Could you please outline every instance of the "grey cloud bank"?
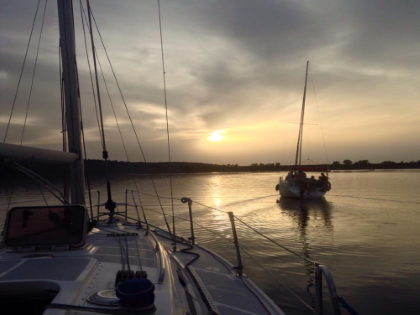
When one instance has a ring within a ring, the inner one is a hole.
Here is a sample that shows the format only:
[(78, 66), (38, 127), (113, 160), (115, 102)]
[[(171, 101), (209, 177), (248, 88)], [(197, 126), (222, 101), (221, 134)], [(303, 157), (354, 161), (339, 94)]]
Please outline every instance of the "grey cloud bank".
[[(420, 118), (418, 73), (420, 66), (419, 58), (420, 4), (412, 1), (269, 1), (234, 0), (230, 1), (161, 1), (170, 126), (174, 160), (248, 164), (256, 162), (292, 162), (298, 126), (289, 123), (299, 120), (306, 59), (311, 61), (311, 81), (308, 95), (307, 122), (319, 124), (305, 128), (305, 156), (320, 162), (326, 162), (318, 114), (319, 109), (329, 160), (357, 159), (407, 161), (420, 159)], [(102, 1), (91, 1), (98, 24), (148, 158), (151, 162), (167, 160), (162, 71), (157, 5), (156, 1)], [(58, 66), (58, 33), (55, 1), (49, 1), (29, 116), (33, 121), (27, 128), (25, 142), (30, 145), (59, 149), (61, 139)], [(14, 95), (36, 5), (35, 1), (18, 0), (0, 2), (0, 136), (4, 132)], [(78, 1), (74, 1), (77, 36), (78, 61), (85, 128), (88, 132), (88, 153), (91, 158), (100, 158), (96, 120), (85, 53)], [(96, 44), (115, 108), (133, 161), (141, 160), (126, 114), (97, 35)], [(17, 142), (20, 138), (40, 24), (38, 19), (31, 46), (8, 142)], [(111, 159), (125, 159), (115, 122), (104, 87), (101, 82), (101, 88)], [(214, 130), (225, 130), (225, 138), (216, 144), (205, 140)], [(316, 97), (311, 87), (314, 82)]]

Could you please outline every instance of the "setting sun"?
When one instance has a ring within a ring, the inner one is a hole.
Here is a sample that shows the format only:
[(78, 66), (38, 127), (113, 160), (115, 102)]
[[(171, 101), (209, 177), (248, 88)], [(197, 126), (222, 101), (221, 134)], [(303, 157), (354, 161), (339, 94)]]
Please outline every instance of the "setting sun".
[(219, 130), (215, 131), (206, 139), (213, 142), (217, 142), (222, 140), (223, 138), (223, 130)]

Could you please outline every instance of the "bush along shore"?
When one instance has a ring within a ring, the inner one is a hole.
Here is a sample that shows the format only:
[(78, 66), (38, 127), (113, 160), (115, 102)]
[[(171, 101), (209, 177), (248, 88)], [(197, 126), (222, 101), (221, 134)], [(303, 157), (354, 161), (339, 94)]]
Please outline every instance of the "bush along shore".
[[(256, 163), (246, 166), (241, 166), (237, 164), (217, 164), (186, 162), (154, 162), (150, 163), (136, 162), (108, 161), (109, 170), (111, 175), (146, 174), (191, 173), (201, 173), (224, 172), (236, 173), (243, 172), (283, 172), (291, 170), (292, 165), (282, 165), (279, 163)], [(385, 161), (381, 163), (371, 163), (366, 160), (361, 160), (353, 163), (350, 159), (342, 162), (336, 161), (330, 164), (323, 164), (315, 166), (327, 167), (330, 171), (339, 170), (368, 170), (395, 169), (420, 169), (420, 160), (415, 162), (402, 162)], [(62, 177), (66, 172), (67, 167), (53, 164), (49, 165), (42, 164), (29, 161), (20, 162), (20, 164), (43, 176), (50, 177)], [(105, 174), (105, 161), (101, 160), (87, 160), (85, 164), (85, 169), (89, 176), (101, 176)], [(1, 178), (6, 179), (15, 176), (21, 177), (18, 171), (13, 168), (13, 164), (7, 161), (0, 162), (0, 174)]]

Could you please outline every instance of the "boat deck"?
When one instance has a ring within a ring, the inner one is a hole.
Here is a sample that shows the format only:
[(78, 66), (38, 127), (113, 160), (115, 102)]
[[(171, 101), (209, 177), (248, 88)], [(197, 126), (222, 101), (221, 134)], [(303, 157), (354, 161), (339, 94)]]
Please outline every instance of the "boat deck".
[(237, 277), (232, 265), (215, 254), (198, 245), (177, 244), (177, 251), (173, 252), (172, 243), (167, 234), (160, 230), (156, 232), (139, 229), (134, 225), (123, 225), (119, 223), (108, 225), (102, 221), (87, 237), (87, 244), (80, 249), (18, 252), (4, 248), (0, 249), (0, 295), (6, 296), (25, 295), (33, 295), (42, 292), (58, 292), (50, 303), (69, 305), (70, 310), (49, 308), (42, 313), (47, 315), (70, 314), (94, 314), (93, 310), (85, 311), (76, 307), (81, 307), (121, 311), (119, 306), (103, 306), (90, 303), (87, 298), (102, 290), (115, 290), (115, 280), (118, 270), (128, 269), (127, 258), (124, 251), (128, 246), (130, 269), (136, 271), (141, 269), (147, 272), (148, 279), (155, 283), (155, 312), (139, 312), (139, 314), (263, 314), (283, 314), (281, 310), (259, 289), (245, 276)]

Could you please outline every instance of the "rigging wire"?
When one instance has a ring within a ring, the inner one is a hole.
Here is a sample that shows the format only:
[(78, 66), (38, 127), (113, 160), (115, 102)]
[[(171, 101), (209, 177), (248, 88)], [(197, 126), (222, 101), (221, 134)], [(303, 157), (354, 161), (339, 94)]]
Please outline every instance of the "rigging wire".
[(96, 84), (97, 102), (98, 100), (99, 116), (100, 120), (101, 132), (103, 152), (103, 158), (105, 159), (106, 163), (106, 164), (107, 177), (109, 181), (108, 166), (108, 153), (106, 149), (106, 145), (104, 128), (103, 117), (102, 107), (100, 93), (98, 75), (96, 60), (95, 55), (95, 49), (93, 33), (92, 26), (91, 18), (92, 14), (91, 13), (91, 9), (89, 0), (87, 0), (88, 19), (90, 35), (91, 39), (91, 46), (93, 58), (95, 78)]
[(44, 201), (48, 208), (49, 205), (44, 194), (42, 190), (42, 186), (38, 181), (38, 187), (42, 196), (42, 197)]
[(63, 200), (67, 201), (63, 194), (58, 187), (57, 187), (49, 181), (36, 173), (25, 167), (24, 167), (16, 162), (13, 162), (13, 165), (17, 168), (24, 171), (33, 177), (37, 178), (40, 181), (44, 184), (44, 186), (48, 185), (50, 186), (58, 192), (60, 196)]
[[(63, 204), (68, 204), (67, 200), (63, 198), (61, 191), (58, 190), (59, 189), (41, 177), (29, 170), (21, 166), (16, 163), (14, 163), (15, 169), (16, 169), (27, 176), (31, 178), (41, 185), (42, 185)], [(47, 186), (47, 182), (48, 183), (59, 192), (58, 196), (52, 189)]]
[[(301, 302), (308, 308), (313, 311), (315, 310), (310, 306), (291, 289), (283, 282), (265, 267), (259, 262), (246, 250), (241, 246), (238, 245), (241, 251), (242, 251), (259, 266), (266, 272), (271, 276), (278, 282), (295, 297)], [(232, 244), (235, 243), (233, 239), (228, 238), (222, 234), (205, 227), (202, 225), (195, 222), (193, 222), (193, 224), (215, 235)], [(190, 220), (188, 219), (177, 216), (177, 219), (190, 222)], [(150, 209), (146, 209), (154, 212), (159, 213), (158, 211)], [(230, 268), (227, 269), (230, 270)]]
[[(95, 54), (94, 58), (97, 59), (102, 77), (104, 82), (105, 87), (110, 103), (111, 108), (114, 116), (121, 140), (126, 157), (128, 163), (130, 161), (128, 153), (125, 142), (116, 113), (106, 80), (105, 78), (103, 69), (97, 52), (96, 48), (94, 48)], [(85, 11), (80, 0), (81, 13), (81, 17), (83, 28), (84, 29), (84, 19), (87, 19)], [(87, 48), (86, 36), (84, 31), (84, 35), (85, 39), (85, 50), (89, 65), (89, 71), (91, 71), (88, 55)], [(134, 183), (139, 200), (141, 200), (140, 198), (139, 191), (136, 179), (133, 178)], [(92, 89), (95, 98), (95, 93), (93, 83), (92, 76), (90, 73)], [(129, 163), (129, 167), (131, 172), (133, 171), (131, 163)], [(101, 131), (99, 121), (98, 119), (98, 126)], [(87, 25), (90, 31), (91, 31), (90, 26), (91, 25)], [(96, 97), (95, 99), (95, 110), (96, 108)], [(143, 214), (145, 218), (145, 216), (143, 210)], [(101, 140), (102, 142), (102, 137)], [(146, 223), (147, 225), (147, 220)]]
[(105, 132), (104, 131), (103, 115), (99, 85), (98, 74), (96, 61), (95, 54), (95, 49), (93, 31), (92, 25), (92, 21), (91, 16), (92, 18), (91, 8), (89, 0), (87, 0), (87, 5), (89, 21), (89, 27), (91, 39), (92, 54), (94, 63), (95, 76), (96, 84), (96, 88), (98, 104), (100, 116), (101, 129), (102, 133), (101, 135), (103, 139), (102, 146), (103, 144), (103, 159), (105, 160), (107, 183), (106, 182), (107, 190), (107, 195), (108, 199), (105, 204), (105, 208), (110, 211), (110, 220), (112, 220), (116, 206), (116, 203), (112, 199), (112, 194), (109, 173), (108, 152), (106, 148)]
[[(89, 70), (92, 92), (94, 101), (94, 105), (97, 123), (100, 135), (102, 134), (99, 118), (98, 109), (95, 90), (93, 80), (91, 67), (90, 60), (88, 52), (86, 35), (84, 18), (83, 17), (83, 13), (84, 15), (86, 20), (87, 20), (85, 12), (83, 8), (82, 2), (83, 1), (79, 0), (80, 10), (84, 40), (84, 44), (86, 57)], [(103, 140), (101, 136), (100, 137), (100, 139), (102, 147), (103, 147)]]
[(32, 27), (31, 31), (26, 50), (19, 78), (17, 87), (12, 105), (11, 111), (8, 123), (6, 128), (5, 135), (3, 141), (5, 144), (7, 137), (9, 128), (13, 114), (20, 85), (25, 65), (31, 40), (34, 28), (34, 27), (38, 12), (40, 3), (40, 0), (38, 0), (37, 6), (34, 18), (32, 23)]
[[(99, 123), (97, 108), (96, 98), (94, 89), (90, 64), (87, 48), (87, 43), (84, 24), (82, 13), (81, 10), (81, 16), (83, 28), (85, 48), (88, 65), (92, 88), (94, 99), (94, 103), (96, 115), (97, 120), (100, 133), (101, 135), (101, 129)], [(88, 194), (90, 210), (91, 217), (91, 221), (94, 222), (93, 210), (92, 197), (91, 192), (90, 179), (88, 170), (85, 165), (85, 171), (86, 181), (88, 188)], [(80, 99), (80, 94), (79, 96), (79, 109), (81, 117), (81, 128), (83, 145), (84, 155), (84, 160), (86, 165), (87, 158), (87, 154), (85, 136), (84, 132), (83, 117), (81, 104)], [(104, 148), (105, 140), (100, 137), (101, 143)], [(82, 6), (81, 0), (80, 1), (80, 6)], [(98, 93), (99, 95), (99, 88)]]
[(43, 11), (41, 29), (40, 27), (40, 32), (38, 40), (36, 56), (34, 65), (33, 70), (31, 83), (30, 90), (28, 98), (26, 111), (24, 123), (22, 131), (21, 140), (20, 144), (22, 145), (23, 143), (24, 136), (27, 119), (29, 111), (30, 103), (32, 94), (33, 86), (36, 70), (39, 53), (40, 45), (43, 29), (45, 17), (46, 8), (47, 6), (48, 0), (46, 0), (45, 3)]
[(235, 218), (247, 227), (274, 244), (280, 247), (298, 257), (299, 257), (307, 262), (308, 262), (314, 265), (315, 266), (319, 266), (320, 264), (309, 259), (295, 252), (280, 244), (274, 240), (266, 236), (262, 233), (257, 230), (253, 227), (248, 224), (241, 219), (234, 215)]
[[(171, 157), (170, 138), (169, 126), (168, 111), (167, 98), (166, 79), (166, 75), (164, 55), (163, 38), (162, 30), (161, 13), (161, 9), (160, 0), (158, 0), (158, 4), (159, 26), (160, 33), (161, 53), (162, 67), (163, 87), (164, 99), (165, 109), (166, 121), (167, 143), (168, 151), (169, 173), (170, 190), (171, 198), (171, 206), (173, 218), (173, 234), (176, 235), (175, 222), (174, 209), (173, 196), (172, 173)], [(176, 246), (174, 242), (174, 247), (176, 250)]]
[(157, 188), (149, 168), (145, 155), (144, 151), (142, 147), (136, 130), (130, 113), (116, 75), (106, 48), (95, 18), (92, 9), (91, 14), (103, 47), (108, 61), (115, 80), (125, 108), (129, 119), (140, 150), (144, 161), (146, 166), (149, 171), (149, 176), (151, 180), (153, 188), (155, 192), (158, 199), (159, 205), (163, 214), (168, 231), (174, 240), (175, 239), (170, 227), (167, 221), (166, 215), (158, 193)]
[(314, 95), (315, 99), (315, 102), (317, 110), (318, 117), (320, 124), (320, 128), (323, 141), (324, 145), (325, 152), (327, 160), (327, 164), (329, 164), (329, 159), (325, 140), (322, 126), (321, 117), (319, 111), (315, 89), (313, 81), (313, 77), (311, 67), (309, 67), (311, 81)]
[[(92, 222), (94, 221), (93, 210), (92, 197), (91, 192), (90, 179), (88, 169), (85, 165), (84, 170), (86, 183), (88, 188), (88, 194), (91, 219), (91, 223)], [(87, 154), (85, 136), (84, 132), (83, 117), (81, 104), (80, 95), (79, 96), (79, 102), (78, 102), (81, 121), (81, 125), (82, 141), (83, 145), (84, 165), (85, 163), (86, 165), (87, 158)], [(78, 84), (79, 86), (78, 77), (77, 79)]]

